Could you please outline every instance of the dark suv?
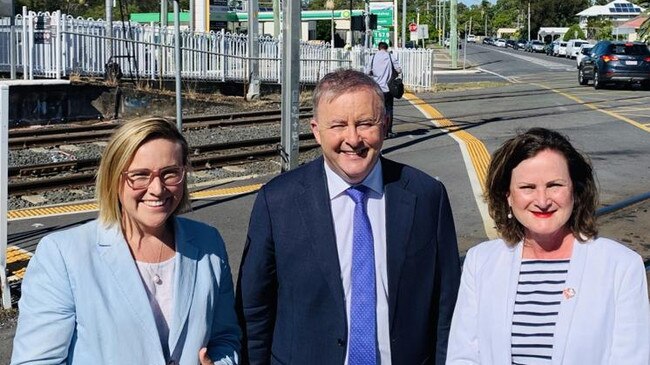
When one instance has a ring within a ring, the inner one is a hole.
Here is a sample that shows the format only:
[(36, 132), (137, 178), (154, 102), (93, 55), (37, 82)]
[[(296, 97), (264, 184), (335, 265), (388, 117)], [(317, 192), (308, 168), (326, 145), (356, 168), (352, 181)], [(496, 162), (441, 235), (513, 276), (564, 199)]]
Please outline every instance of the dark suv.
[(600, 89), (607, 83), (633, 83), (640, 82), (647, 88), (650, 84), (650, 51), (644, 43), (638, 42), (630, 42), (600, 41), (592, 48), (590, 53), (583, 58), (580, 65), (578, 79), (580, 85), (587, 85), (589, 80), (593, 80), (593, 85), (595, 89)]

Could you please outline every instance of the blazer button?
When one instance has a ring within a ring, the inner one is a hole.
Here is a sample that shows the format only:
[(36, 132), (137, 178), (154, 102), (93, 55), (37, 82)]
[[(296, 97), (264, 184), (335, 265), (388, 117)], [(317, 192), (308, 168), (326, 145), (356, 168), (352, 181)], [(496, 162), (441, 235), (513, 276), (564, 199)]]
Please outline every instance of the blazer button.
[(341, 338), (337, 339), (337, 342), (338, 346), (343, 347), (345, 345), (345, 341), (344, 343), (343, 339), (339, 339)]

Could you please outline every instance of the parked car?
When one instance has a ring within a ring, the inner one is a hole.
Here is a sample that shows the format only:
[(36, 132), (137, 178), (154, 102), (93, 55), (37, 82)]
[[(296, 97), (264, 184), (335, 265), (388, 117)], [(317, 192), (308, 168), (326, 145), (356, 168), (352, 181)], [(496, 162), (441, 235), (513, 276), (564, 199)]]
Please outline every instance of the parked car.
[(563, 41), (559, 41), (554, 47), (553, 51), (553, 55), (557, 57), (566, 55), (566, 50), (567, 42)]
[(603, 41), (599, 41), (593, 48), (589, 54), (584, 56), (578, 71), (578, 81), (580, 85), (587, 85), (589, 80), (593, 80), (593, 85), (595, 89), (600, 89), (608, 83), (641, 83), (646, 87), (650, 86), (650, 51), (645, 43), (637, 42)]
[(520, 39), (516, 42), (518, 50), (519, 49), (524, 49), (527, 42), (527, 41), (523, 39)]
[(581, 62), (582, 59), (591, 52), (591, 50), (594, 46), (593, 44), (585, 43), (583, 44), (582, 44), (580, 48), (577, 57), (576, 55), (577, 68), (580, 68)]
[(513, 48), (515, 51), (518, 48), (516, 42), (513, 40), (506, 40), (506, 48)]
[[(443, 45), (448, 48), (450, 47), (451, 42), (449, 38), (445, 38), (443, 41)], [(462, 44), (461, 39), (457, 39), (457, 48), (460, 49), (462, 48)]]
[(494, 43), (495, 46), (505, 48), (506, 46), (506, 41), (504, 39), (498, 38)]
[(467, 42), (474, 43), (476, 42), (476, 36), (472, 34), (469, 34), (466, 39)]
[(541, 53), (545, 51), (544, 50), (545, 44), (541, 41), (537, 40), (533, 40), (530, 44), (530, 52), (537, 52)]
[(545, 46), (545, 54), (549, 56), (553, 55), (553, 49), (557, 41), (553, 41)]
[(566, 57), (569, 58), (576, 58), (578, 54), (580, 46), (584, 44), (589, 42), (585, 40), (576, 39), (572, 39), (567, 42), (566, 51)]
[(487, 45), (491, 45), (492, 43), (492, 38), (488, 37), (484, 37), (486, 38), (483, 38), (482, 43)]

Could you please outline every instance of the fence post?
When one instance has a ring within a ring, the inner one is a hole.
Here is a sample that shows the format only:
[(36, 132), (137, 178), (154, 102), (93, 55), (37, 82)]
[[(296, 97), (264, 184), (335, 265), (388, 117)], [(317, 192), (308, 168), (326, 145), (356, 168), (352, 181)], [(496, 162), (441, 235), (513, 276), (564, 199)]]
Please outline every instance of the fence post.
[(9, 85), (5, 84), (0, 84), (0, 270), (0, 291), (2, 295), (2, 304), (3, 308), (7, 309), (11, 308), (11, 298), (10, 289), (7, 277), (7, 270), (6, 266), (7, 260), (7, 216), (8, 182), (8, 137), (9, 109)]

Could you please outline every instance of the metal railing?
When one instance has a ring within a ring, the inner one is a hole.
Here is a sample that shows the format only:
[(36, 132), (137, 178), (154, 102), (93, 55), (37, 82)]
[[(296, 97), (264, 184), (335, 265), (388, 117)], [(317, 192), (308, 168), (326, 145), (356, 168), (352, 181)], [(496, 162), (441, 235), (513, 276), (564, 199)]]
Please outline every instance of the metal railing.
[[(17, 71), (24, 79), (43, 78), (66, 78), (73, 75), (103, 77), (109, 62), (118, 63), (125, 77), (137, 79), (174, 79), (175, 73), (173, 29), (127, 22), (113, 22), (113, 37), (107, 37), (104, 20), (75, 18), (57, 11), (52, 13), (35, 13), (24, 9), (22, 14), (15, 17), (15, 46), (17, 57)], [(186, 29), (181, 31), (182, 66), (181, 75), (185, 79), (247, 82), (249, 77), (247, 35), (227, 33), (223, 31), (206, 33), (192, 32)], [(328, 43), (316, 44), (301, 42), (300, 53), (300, 83), (315, 83), (328, 72), (344, 67), (362, 70), (369, 55), (368, 50), (360, 46), (349, 49), (332, 49)], [(417, 91), (432, 89), (433, 51), (424, 49), (395, 49), (395, 54), (402, 64), (404, 85), (409, 89)], [(281, 81), (282, 39), (259, 36), (259, 77), (262, 82), (277, 83)], [(8, 71), (10, 66), (9, 50), (11, 46), (9, 19), (4, 17), (0, 22), (0, 71)]]

